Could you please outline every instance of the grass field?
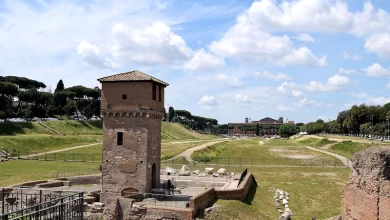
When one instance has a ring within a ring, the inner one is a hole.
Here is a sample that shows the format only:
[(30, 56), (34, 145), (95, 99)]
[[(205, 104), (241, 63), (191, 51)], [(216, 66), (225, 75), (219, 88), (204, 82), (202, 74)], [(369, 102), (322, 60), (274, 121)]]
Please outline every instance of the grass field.
[[(263, 141), (264, 144), (260, 144), (259, 139), (255, 138), (246, 140), (234, 141), (220, 143), (195, 152), (192, 156), (192, 159), (198, 161), (217, 164), (224, 163), (229, 163), (246, 164), (267, 165), (316, 166), (338, 166), (342, 165), (341, 161), (331, 156), (310, 150), (291, 140), (271, 140)], [(312, 159), (293, 159), (287, 158), (283, 155), (295, 155), (303, 156), (301, 155), (316, 156)]]
[(88, 174), (99, 173), (98, 164), (94, 163), (61, 162), (43, 161), (11, 160), (11, 161), (0, 163), (0, 186), (7, 186), (27, 181), (32, 181), (37, 180), (48, 179), (53, 178), (53, 172), (59, 172), (62, 174), (70, 175), (71, 173), (75, 175), (82, 174)]
[(179, 140), (200, 139), (209, 139), (216, 138), (216, 136), (210, 135), (201, 134), (190, 130), (177, 123), (173, 123), (163, 122), (162, 125), (162, 129), (161, 136), (163, 140)]
[(367, 148), (373, 147), (377, 146), (375, 147), (381, 146), (379, 145), (373, 144), (361, 143), (350, 141), (343, 141), (336, 144), (330, 148), (330, 151), (344, 156), (348, 158), (351, 158), (353, 154), (359, 151), (363, 150)]
[(100, 135), (102, 134), (102, 127), (103, 125), (102, 121), (85, 121), (65, 120), (63, 121), (47, 121), (43, 122), (45, 125), (58, 131), (62, 134), (65, 135)]
[(87, 144), (96, 143), (96, 140), (92, 140), (91, 137), (95, 139), (101, 139), (101, 136), (69, 136), (47, 135), (19, 135), (15, 136), (0, 136), (0, 149), (4, 149), (11, 153), (12, 153), (15, 148), (16, 153), (20, 155), (25, 155), (29, 154), (49, 151), (72, 147)]
[[(102, 145), (100, 144), (90, 146), (86, 147), (67, 151), (57, 153), (38, 156), (39, 159), (52, 160), (66, 160), (87, 161), (100, 162), (102, 158)], [(161, 148), (161, 160), (169, 159), (178, 154), (189, 148), (208, 142), (209, 141), (201, 141), (199, 142), (181, 143), (177, 143), (163, 142)]]
[[(211, 212), (206, 218), (215, 220), (220, 219), (228, 220), (245, 219), (266, 219), (277, 219), (280, 215), (275, 208), (275, 203), (273, 189), (281, 189), (286, 191), (290, 194), (289, 207), (293, 213), (293, 219), (312, 219), (314, 216), (317, 219), (323, 219), (341, 214), (341, 193), (350, 173), (349, 169), (323, 168), (249, 168), (249, 171), (253, 173), (258, 183), (258, 187), (254, 189), (252, 188), (247, 198), (244, 202), (227, 200), (220, 200), (215, 204), (219, 207), (216, 212)], [(253, 197), (254, 190), (256, 192)]]

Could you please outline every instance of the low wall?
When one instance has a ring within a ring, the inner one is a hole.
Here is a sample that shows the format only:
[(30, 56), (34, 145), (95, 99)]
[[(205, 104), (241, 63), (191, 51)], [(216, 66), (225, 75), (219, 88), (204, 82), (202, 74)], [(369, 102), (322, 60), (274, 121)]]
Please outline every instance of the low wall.
[(222, 187), (227, 183), (225, 182), (216, 182), (210, 181), (192, 180), (177, 180), (176, 178), (176, 183), (178, 187), (203, 187), (207, 188), (218, 187)]
[(97, 174), (99, 175), (90, 175), (78, 176), (66, 178), (66, 179), (72, 183), (72, 185), (77, 185), (94, 184), (100, 184), (102, 176), (100, 175), (102, 174)]
[(49, 181), (47, 180), (41, 180), (39, 181), (31, 181), (23, 183), (18, 184), (11, 187), (33, 187), (38, 184), (46, 183)]
[(35, 185), (40, 188), (44, 188), (57, 187), (64, 186), (64, 182), (62, 181), (56, 181), (52, 182), (49, 182), (37, 184)]
[(233, 200), (238, 200), (243, 201), (246, 197), (249, 190), (251, 186), (254, 182), (255, 181), (254, 176), (250, 173), (248, 173), (245, 178), (242, 182), (238, 188), (234, 189), (221, 189), (215, 190), (216, 196), (218, 199)]
[(189, 206), (193, 211), (195, 215), (199, 210), (200, 209), (206, 207), (209, 203), (215, 199), (215, 189), (213, 188), (211, 188), (196, 196), (191, 198), (189, 201)]

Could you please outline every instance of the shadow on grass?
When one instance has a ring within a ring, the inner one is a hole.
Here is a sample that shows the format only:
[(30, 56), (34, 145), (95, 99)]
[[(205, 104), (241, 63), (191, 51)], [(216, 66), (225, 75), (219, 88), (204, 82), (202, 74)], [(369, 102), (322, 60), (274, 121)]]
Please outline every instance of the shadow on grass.
[(253, 179), (253, 181), (250, 187), (247, 195), (243, 202), (249, 205), (252, 205), (252, 202), (256, 194), (258, 185), (255, 179)]
[(23, 122), (15, 123), (8, 122), (4, 123), (0, 123), (0, 135), (13, 135), (22, 134), (26, 134), (26, 131), (25, 133), (24, 129), (28, 129), (31, 130), (35, 129), (32, 123), (30, 122)]

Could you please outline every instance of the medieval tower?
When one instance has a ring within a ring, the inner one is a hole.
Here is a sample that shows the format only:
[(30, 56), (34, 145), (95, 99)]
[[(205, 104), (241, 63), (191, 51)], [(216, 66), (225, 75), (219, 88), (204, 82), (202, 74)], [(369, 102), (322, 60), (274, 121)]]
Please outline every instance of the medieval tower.
[(165, 88), (168, 84), (158, 79), (136, 70), (130, 72), (104, 77), (97, 80), (102, 83), (101, 100), (101, 116), (103, 119), (103, 145), (102, 149), (103, 153), (102, 166), (102, 202), (107, 203), (113, 202), (125, 192), (149, 192), (153, 188), (158, 187), (160, 180), (161, 129), (161, 122), (164, 116), (164, 92)]

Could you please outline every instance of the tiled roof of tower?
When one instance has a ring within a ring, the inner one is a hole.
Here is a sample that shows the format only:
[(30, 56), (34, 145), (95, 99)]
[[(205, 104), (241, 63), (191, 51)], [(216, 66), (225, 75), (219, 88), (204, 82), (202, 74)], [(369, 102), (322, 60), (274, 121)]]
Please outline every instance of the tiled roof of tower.
[(159, 83), (163, 85), (168, 86), (169, 84), (163, 81), (151, 76), (137, 70), (136, 70), (128, 72), (117, 74), (105, 77), (99, 78), (98, 81), (103, 82), (122, 82), (141, 81), (153, 81)]

